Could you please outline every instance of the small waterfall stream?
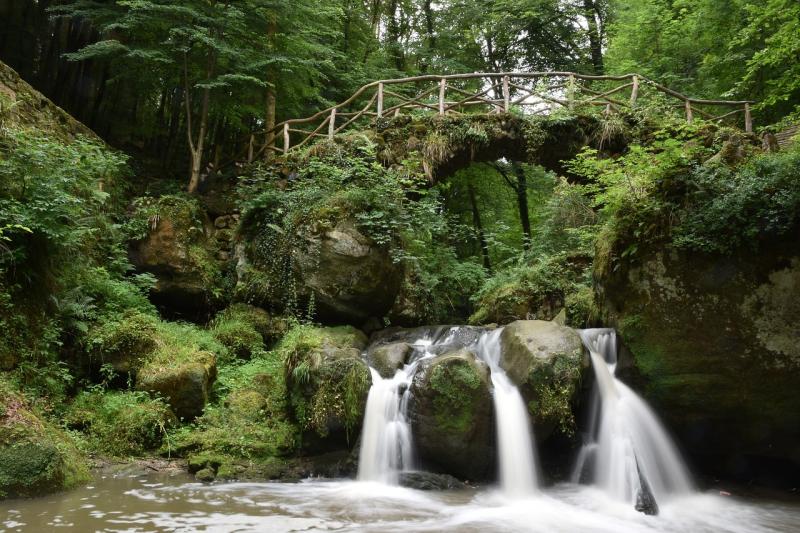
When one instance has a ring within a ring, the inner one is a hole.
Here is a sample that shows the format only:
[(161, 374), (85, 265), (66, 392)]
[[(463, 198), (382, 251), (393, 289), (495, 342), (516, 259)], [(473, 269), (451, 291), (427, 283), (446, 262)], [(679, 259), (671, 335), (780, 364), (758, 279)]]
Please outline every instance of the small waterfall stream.
[(573, 474), (573, 481), (580, 482), (588, 478), (614, 498), (644, 509), (651, 496), (654, 503), (650, 505), (653, 512), (658, 504), (671, 496), (692, 493), (692, 485), (689, 473), (676, 447), (653, 412), (642, 399), (614, 375), (617, 362), (616, 336), (613, 329), (588, 329), (580, 332), (585, 346), (590, 353), (592, 366), (596, 377), (596, 385), (592, 400), (589, 439), (580, 452)]
[(529, 420), (527, 408), (517, 388), (510, 380), (500, 365), (501, 355), (500, 337), (502, 329), (484, 332), (476, 344), (477, 354), (489, 367), (494, 388), (493, 394), (498, 444), (498, 459), (501, 488), (506, 495), (514, 497), (528, 496), (536, 492), (538, 486), (537, 463), (535, 450), (532, 440), (532, 431)]
[(467, 328), (452, 327), (440, 329), (412, 343), (413, 351), (407, 363), (390, 378), (383, 378), (376, 369), (371, 368), (373, 383), (368, 396), (359, 459), (358, 479), (362, 481), (376, 481), (388, 484), (398, 484), (400, 472), (414, 469), (413, 438), (408, 413), (412, 382), (423, 361), (458, 347), (466, 347), (487, 365), (491, 374), (498, 444), (498, 464), (501, 488), (508, 497), (523, 497), (536, 493), (538, 485), (538, 468), (527, 408), (517, 388), (510, 380), (500, 365), (502, 354), (500, 340), (502, 329), (483, 331), (465, 345), (461, 335)]

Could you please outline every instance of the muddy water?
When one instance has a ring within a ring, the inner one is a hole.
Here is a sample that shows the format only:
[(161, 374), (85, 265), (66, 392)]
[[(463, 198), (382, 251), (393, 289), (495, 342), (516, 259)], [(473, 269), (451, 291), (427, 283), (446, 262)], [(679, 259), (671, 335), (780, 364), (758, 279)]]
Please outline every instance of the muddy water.
[(800, 530), (800, 504), (745, 500), (708, 494), (697, 495), (662, 504), (660, 516), (649, 517), (608, 499), (598, 490), (566, 484), (547, 489), (535, 497), (511, 500), (490, 489), (440, 492), (425, 492), (368, 482), (311, 480), (298, 483), (241, 483), (206, 485), (193, 482), (184, 475), (102, 475), (91, 485), (68, 493), (36, 499), (0, 502), (0, 531), (50, 531), (258, 531), (262, 532), (321, 531), (509, 532), (668, 532), (693, 533), (710, 532), (753, 533), (773, 531), (794, 532)]

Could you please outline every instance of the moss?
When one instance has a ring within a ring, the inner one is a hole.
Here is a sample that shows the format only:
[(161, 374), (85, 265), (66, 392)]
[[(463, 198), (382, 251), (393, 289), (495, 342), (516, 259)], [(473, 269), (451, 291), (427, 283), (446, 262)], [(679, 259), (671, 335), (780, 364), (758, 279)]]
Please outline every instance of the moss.
[(343, 428), (348, 437), (360, 424), (371, 380), (370, 371), (359, 355), (366, 345), (366, 336), (354, 328), (347, 326), (328, 328), (317, 328), (309, 326), (297, 326), (290, 331), (278, 347), (278, 351), (284, 359), (290, 402), (296, 419), (302, 429), (314, 432), (321, 437), (327, 437), (331, 429)]
[(531, 368), (528, 377), (528, 385), (533, 391), (532, 399), (528, 403), (529, 412), (541, 423), (552, 424), (558, 427), (561, 432), (568, 435), (573, 435), (575, 428), (575, 421), (572, 404), (581, 372), (581, 355), (577, 353), (555, 355), (551, 361), (545, 362)]
[(22, 396), (16, 392), (0, 378), (0, 499), (8, 497), (25, 497), (36, 496), (70, 488), (89, 480), (89, 474), (84, 456), (79, 452), (71, 438), (59, 428), (34, 412)]
[(120, 392), (111, 391), (107, 392), (96, 391), (81, 393), (67, 409), (64, 420), (68, 427), (82, 431), (87, 435), (90, 448), (95, 451), (116, 456), (142, 455), (159, 447), (168, 428), (177, 422), (175, 417), (164, 400), (152, 398), (145, 393), (132, 391)]
[(138, 367), (156, 348), (159, 329), (159, 321), (154, 316), (135, 311), (131, 311), (119, 317), (101, 321), (95, 324), (86, 335), (85, 344), (90, 356), (96, 364), (111, 364), (117, 372), (128, 372)]
[(437, 394), (433, 400), (436, 419), (440, 427), (447, 431), (464, 434), (468, 432), (474, 421), (474, 413), (477, 401), (482, 401), (476, 393), (481, 389), (481, 380), (473, 365), (468, 360), (456, 359), (449, 360), (445, 359), (437, 363), (431, 372), (430, 381), (430, 386)]

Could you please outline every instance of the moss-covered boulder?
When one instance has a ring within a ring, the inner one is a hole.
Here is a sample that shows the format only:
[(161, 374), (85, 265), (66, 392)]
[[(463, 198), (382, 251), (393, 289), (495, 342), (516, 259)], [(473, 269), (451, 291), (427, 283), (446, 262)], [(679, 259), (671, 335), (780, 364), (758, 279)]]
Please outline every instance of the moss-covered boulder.
[(367, 359), (371, 367), (376, 369), (382, 377), (387, 378), (392, 377), (398, 369), (402, 368), (413, 350), (412, 346), (405, 342), (393, 342), (386, 344), (379, 344), (371, 347), (367, 354)]
[(216, 376), (216, 356), (213, 352), (192, 350), (187, 353), (176, 352), (172, 354), (162, 353), (148, 360), (137, 372), (136, 389), (159, 395), (166, 399), (177, 417), (190, 420), (202, 414), (204, 407), (208, 400), (212, 384)]
[[(800, 231), (796, 230), (783, 238), (758, 242), (756, 251), (750, 246), (725, 253), (691, 251), (668, 245), (640, 247), (636, 258), (615, 259), (616, 253), (601, 254), (596, 267), (597, 291), (608, 323), (617, 327), (634, 369), (619, 368), (625, 378), (639, 388), (672, 430), (685, 450), (711, 474), (766, 481), (780, 479), (792, 484), (800, 472), (800, 284)], [(626, 242), (614, 242), (611, 250), (625, 250)]]
[(567, 434), (573, 433), (575, 424), (573, 408), (584, 364), (582, 343), (577, 331), (554, 322), (529, 320), (513, 322), (504, 328), (501, 337), (502, 352), (501, 365), (509, 377), (518, 387), (528, 406), (534, 425), (537, 438), (544, 441), (556, 428)]
[(352, 447), (362, 423), (371, 379), (369, 368), (362, 358), (362, 352), (366, 347), (367, 339), (363, 332), (349, 326), (325, 327), (297, 326), (290, 331), (277, 348), (284, 360), (290, 407), (294, 418), (304, 433), (304, 446), (310, 451), (323, 451), (344, 447)]
[(209, 309), (215, 306), (222, 295), (222, 264), (217, 258), (218, 245), (213, 236), (213, 225), (195, 198), (180, 196), (163, 196), (158, 198), (142, 197), (135, 200), (129, 227), (132, 239), (129, 256), (137, 270), (154, 274), (157, 282), (151, 293), (151, 298), (158, 307), (169, 316), (191, 319), (206, 318)]
[(134, 372), (157, 347), (159, 340), (159, 321), (155, 316), (135, 311), (130, 311), (120, 316), (96, 322), (87, 333), (85, 341), (92, 369), (96, 369), (104, 365), (110, 365), (115, 372), (123, 374)]
[(495, 463), (493, 435), (493, 411), (488, 367), (476, 359), (472, 352), (463, 349), (441, 355), (427, 361), (417, 373), (412, 384), (413, 405), (410, 414), (418, 457), (427, 467), (471, 480), (485, 479), (491, 476)]
[(236, 303), (217, 314), (211, 324), (211, 330), (215, 338), (228, 349), (231, 355), (241, 358), (248, 359), (254, 354), (274, 344), (288, 330), (288, 324), (286, 319), (282, 317), (273, 317), (266, 310), (244, 303)]
[(70, 488), (89, 480), (89, 474), (85, 458), (77, 449), (68, 436), (55, 426), (35, 413), (20, 395), (13, 391), (9, 386), (0, 380), (0, 500), (7, 498), (38, 496)]
[[(275, 263), (275, 258), (260, 257), (263, 246), (258, 246), (258, 242), (285, 237), (270, 235), (276, 231), (272, 225), (259, 230), (262, 234), (255, 238), (255, 243), (237, 249), (238, 293), (249, 300), (261, 303), (275, 309), (284, 310), (291, 299), (295, 305), (313, 308), (316, 317), (325, 322), (362, 324), (371, 317), (384, 317), (392, 306), (400, 288), (401, 268), (390, 256), (388, 247), (378, 244), (359, 230), (353, 219), (347, 218), (334, 222), (301, 227), (302, 234), (284, 251), (288, 272)], [(270, 246), (269, 254), (281, 253), (277, 246)]]

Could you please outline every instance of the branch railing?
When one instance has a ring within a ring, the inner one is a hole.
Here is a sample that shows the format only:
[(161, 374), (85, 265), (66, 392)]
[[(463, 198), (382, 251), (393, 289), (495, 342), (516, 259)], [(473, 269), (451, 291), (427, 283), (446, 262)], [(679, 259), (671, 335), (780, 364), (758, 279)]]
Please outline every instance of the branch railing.
[(267, 151), (283, 154), (307, 145), (320, 138), (332, 139), (338, 134), (355, 125), (365, 127), (379, 120), (406, 112), (441, 115), (496, 114), (515, 111), (525, 114), (549, 114), (559, 107), (575, 110), (589, 106), (602, 106), (608, 115), (656, 101), (665, 109), (678, 110), (689, 124), (697, 116), (707, 120), (732, 122), (748, 132), (753, 132), (752, 106), (755, 102), (747, 100), (732, 101), (691, 98), (638, 74), (614, 75), (588, 75), (569, 72), (507, 72), (503, 73), (478, 73), (443, 75), (428, 75), (377, 81), (364, 85), (344, 101), (305, 118), (290, 119), (277, 124), (262, 135), (273, 141), (256, 151), (254, 147), (256, 135), (251, 136), (248, 152), (248, 161)]

